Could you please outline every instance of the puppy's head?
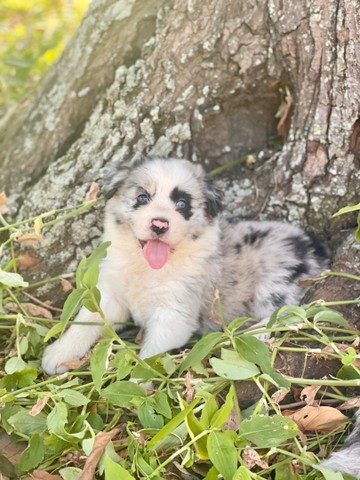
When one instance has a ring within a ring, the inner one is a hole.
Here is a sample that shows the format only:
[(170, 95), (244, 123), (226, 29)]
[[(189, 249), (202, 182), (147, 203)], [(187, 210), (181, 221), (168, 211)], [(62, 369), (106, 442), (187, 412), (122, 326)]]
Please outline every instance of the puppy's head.
[(222, 194), (207, 178), (201, 166), (193, 164), (187, 160), (173, 159), (155, 159), (146, 161), (140, 165), (130, 168), (122, 168), (113, 173), (103, 188), (104, 195), (110, 200), (107, 209), (109, 222), (121, 229), (127, 228), (134, 235), (134, 240), (142, 247), (144, 256), (152, 268), (162, 268), (170, 257), (172, 251), (178, 248), (182, 242), (191, 240), (195, 242), (213, 222), (215, 218), (222, 208)]

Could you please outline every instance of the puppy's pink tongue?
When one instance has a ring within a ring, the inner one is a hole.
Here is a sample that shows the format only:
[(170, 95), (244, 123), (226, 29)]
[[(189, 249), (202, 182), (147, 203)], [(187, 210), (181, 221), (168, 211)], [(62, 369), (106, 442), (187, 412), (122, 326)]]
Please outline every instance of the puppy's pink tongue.
[(143, 248), (143, 253), (151, 268), (156, 269), (160, 269), (164, 266), (168, 259), (170, 255), (170, 247), (165, 243), (158, 240), (148, 240)]

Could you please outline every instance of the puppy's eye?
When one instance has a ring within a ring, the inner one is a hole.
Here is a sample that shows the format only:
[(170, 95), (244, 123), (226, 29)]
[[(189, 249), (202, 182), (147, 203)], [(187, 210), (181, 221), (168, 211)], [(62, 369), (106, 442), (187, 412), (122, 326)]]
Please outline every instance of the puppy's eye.
[(147, 204), (150, 200), (150, 196), (148, 194), (144, 193), (137, 196), (137, 202), (139, 205), (143, 205)]
[(183, 199), (179, 199), (176, 203), (177, 208), (182, 210), (186, 208), (187, 206), (187, 202)]

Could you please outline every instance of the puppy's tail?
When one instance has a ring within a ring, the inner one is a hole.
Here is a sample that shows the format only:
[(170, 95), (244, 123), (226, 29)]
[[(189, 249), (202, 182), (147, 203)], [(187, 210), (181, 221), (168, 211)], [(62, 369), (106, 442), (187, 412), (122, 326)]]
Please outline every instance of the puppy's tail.
[(322, 462), (323, 466), (327, 467), (339, 472), (348, 474), (360, 480), (360, 411), (358, 411), (355, 426), (352, 432), (345, 442), (343, 446), (339, 451), (332, 453), (328, 459)]

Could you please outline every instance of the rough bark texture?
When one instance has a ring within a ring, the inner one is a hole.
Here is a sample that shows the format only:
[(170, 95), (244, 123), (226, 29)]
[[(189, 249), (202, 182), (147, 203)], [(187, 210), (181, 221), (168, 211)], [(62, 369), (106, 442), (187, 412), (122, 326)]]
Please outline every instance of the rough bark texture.
[[(275, 0), (247, 0), (243, 2), (210, 0), (94, 0), (76, 35), (32, 102), (3, 123), (0, 132), (0, 185), (11, 197), (11, 207), (16, 215), (23, 217), (82, 201), (91, 181), (103, 178), (108, 163), (131, 161), (142, 153), (151, 156), (183, 156), (202, 163), (209, 169), (252, 153), (252, 162), (243, 162), (218, 178), (223, 187), (229, 214), (255, 218), (280, 218), (300, 223), (325, 236), (332, 237), (342, 228), (352, 226), (355, 220), (349, 216), (331, 220), (331, 214), (342, 206), (358, 201), (360, 152), (360, 40), (359, 35), (360, 13), (357, 0), (302, 0), (290, 2)], [(80, 256), (90, 251), (101, 235), (102, 204), (91, 212), (53, 228), (46, 234), (46, 243), (36, 250), (41, 262), (40, 271), (53, 275), (74, 270)], [(289, 91), (293, 104), (288, 115), (283, 118), (289, 126), (288, 135), (282, 146), (278, 142), (276, 113), (282, 101), (281, 89)]]

